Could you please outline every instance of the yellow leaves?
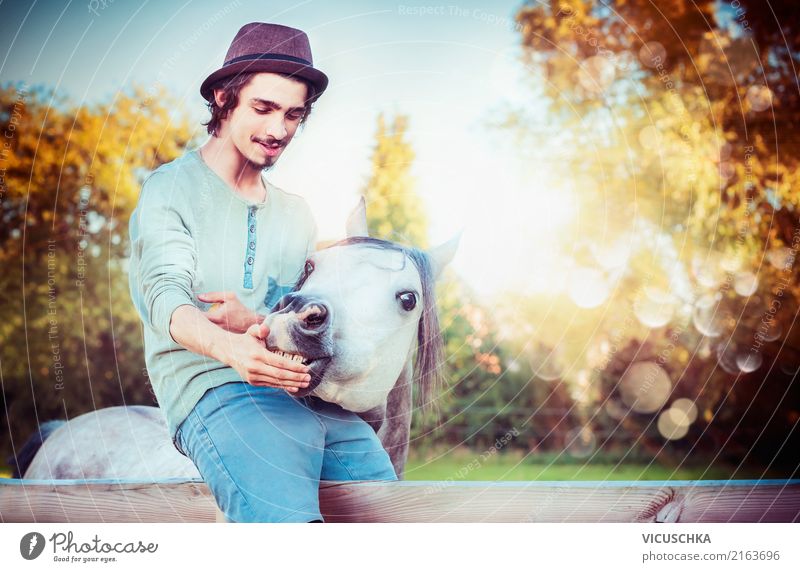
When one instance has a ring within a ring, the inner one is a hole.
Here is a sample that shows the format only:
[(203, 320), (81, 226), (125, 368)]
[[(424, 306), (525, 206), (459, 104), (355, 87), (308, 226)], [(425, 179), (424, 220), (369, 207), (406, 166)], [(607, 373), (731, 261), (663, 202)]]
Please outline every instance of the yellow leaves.
[[(111, 104), (72, 107), (67, 101), (51, 106), (48, 99), (31, 96), (19, 118), (12, 149), (5, 163), (9, 196), (28, 201), (30, 209), (38, 220), (59, 222), (58, 217), (78, 209), (78, 191), (85, 186), (92, 190), (87, 208), (126, 220), (137, 199), (142, 174), (180, 155), (191, 138), (191, 126), (185, 118), (178, 121), (171, 120), (176, 103), (164, 92), (145, 108), (140, 105), (144, 91), (134, 87), (130, 93), (119, 92)], [(0, 101), (5, 111), (13, 102), (14, 92), (0, 89)]]
[(423, 248), (427, 246), (427, 220), (419, 198), (414, 191), (414, 184), (410, 172), (414, 156), (413, 150), (406, 138), (408, 120), (405, 116), (397, 115), (389, 125), (386, 119), (381, 113), (377, 121), (376, 142), (372, 158), (373, 172), (364, 193), (368, 203), (368, 223), (371, 235), (412, 245)]

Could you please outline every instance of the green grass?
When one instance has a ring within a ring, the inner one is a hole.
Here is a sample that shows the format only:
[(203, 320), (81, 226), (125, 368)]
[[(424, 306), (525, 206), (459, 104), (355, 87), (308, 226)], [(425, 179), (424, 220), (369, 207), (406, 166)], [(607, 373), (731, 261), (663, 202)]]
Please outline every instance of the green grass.
[(501, 453), (482, 457), (482, 453), (465, 450), (459, 450), (437, 458), (434, 453), (423, 456), (411, 455), (407, 464), (404, 479), (409, 480), (468, 481), (564, 481), (568, 480), (587, 481), (620, 480), (698, 480), (778, 478), (782, 476), (753, 467), (743, 467), (737, 471), (735, 467), (720, 465), (707, 466), (703, 464), (685, 465), (678, 467), (664, 466), (656, 462), (623, 462), (618, 467), (613, 460), (606, 458), (590, 462), (551, 455), (525, 455), (517, 453)]
[[(587, 463), (582, 460), (550, 454), (526, 456), (520, 453), (500, 453), (483, 457), (481, 452), (474, 452), (467, 449), (461, 449), (442, 455), (429, 453), (424, 456), (411, 454), (406, 467), (405, 480), (468, 481), (562, 481), (571, 480), (592, 481), (615, 480), (696, 480), (782, 478), (786, 476), (752, 467), (744, 467), (737, 472), (734, 467), (722, 465), (707, 466), (698, 464), (691, 466), (684, 465), (674, 470), (655, 462), (649, 465), (643, 462), (623, 463), (618, 466), (610, 458), (601, 458), (597, 462)], [(0, 465), (0, 478), (11, 478), (11, 468)]]

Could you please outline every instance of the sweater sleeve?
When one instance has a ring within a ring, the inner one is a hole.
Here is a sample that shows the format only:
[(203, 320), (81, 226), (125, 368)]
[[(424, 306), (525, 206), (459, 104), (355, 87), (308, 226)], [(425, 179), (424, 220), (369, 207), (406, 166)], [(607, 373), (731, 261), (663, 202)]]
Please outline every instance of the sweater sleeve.
[(189, 215), (173, 183), (174, 179), (169, 174), (154, 172), (144, 182), (137, 206), (131, 216), (129, 227), (131, 250), (129, 281), (131, 295), (141, 319), (149, 327), (176, 343), (169, 330), (172, 313), (180, 305), (194, 305), (192, 287), (194, 281), (197, 255), (194, 241), (187, 227), (184, 217)]

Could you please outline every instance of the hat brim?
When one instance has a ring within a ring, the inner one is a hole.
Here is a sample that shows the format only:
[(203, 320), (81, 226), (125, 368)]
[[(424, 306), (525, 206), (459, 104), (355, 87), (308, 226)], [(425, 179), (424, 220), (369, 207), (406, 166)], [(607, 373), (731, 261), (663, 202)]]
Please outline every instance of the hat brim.
[(236, 62), (220, 68), (207, 77), (201, 85), (200, 92), (203, 98), (210, 102), (213, 98), (213, 92), (212, 85), (225, 78), (243, 73), (250, 73), (267, 72), (284, 74), (309, 81), (315, 87), (315, 95), (310, 101), (316, 100), (325, 90), (328, 84), (328, 77), (322, 72), (314, 67), (293, 61), (271, 59), (269, 60), (255, 60)]

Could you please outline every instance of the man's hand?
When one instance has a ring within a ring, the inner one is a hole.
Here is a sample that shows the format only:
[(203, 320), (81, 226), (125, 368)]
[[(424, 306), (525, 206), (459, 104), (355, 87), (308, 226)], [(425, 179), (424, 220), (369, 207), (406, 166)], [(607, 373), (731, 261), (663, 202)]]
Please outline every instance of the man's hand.
[(235, 336), (226, 350), (225, 362), (236, 370), (241, 376), (243, 380), (255, 386), (274, 387), (287, 390), (293, 393), (299, 388), (308, 386), (311, 378), (308, 374), (310, 367), (270, 352), (266, 348), (265, 341), (269, 333), (269, 328), (264, 323), (251, 325), (244, 334)]
[(251, 325), (258, 323), (263, 318), (251, 311), (242, 304), (234, 292), (226, 291), (224, 292), (211, 292), (197, 295), (198, 299), (204, 302), (213, 303), (206, 315), (209, 320), (227, 331), (239, 334), (245, 333)]

